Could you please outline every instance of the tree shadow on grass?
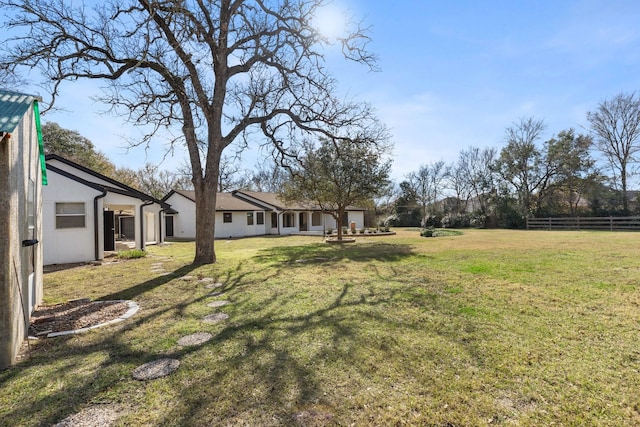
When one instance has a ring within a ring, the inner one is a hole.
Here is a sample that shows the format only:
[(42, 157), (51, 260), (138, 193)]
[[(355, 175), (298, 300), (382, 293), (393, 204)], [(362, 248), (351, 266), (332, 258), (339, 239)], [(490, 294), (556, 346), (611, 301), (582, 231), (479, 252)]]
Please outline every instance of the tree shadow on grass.
[(377, 242), (362, 243), (339, 245), (329, 245), (325, 243), (320, 243), (296, 246), (280, 246), (261, 250), (253, 259), (258, 263), (272, 263), (276, 262), (302, 266), (309, 264), (318, 264), (348, 260), (355, 262), (369, 262), (373, 261), (392, 262), (411, 257), (416, 255), (411, 245), (405, 244)]
[[(230, 314), (229, 321), (214, 325), (196, 323), (198, 330), (211, 332), (215, 338), (201, 346), (165, 348), (157, 344), (157, 337), (136, 333), (137, 329), (152, 325), (153, 334), (166, 334), (168, 340), (179, 339), (167, 332), (166, 314), (173, 310), (181, 315), (170, 318), (173, 323), (187, 321), (194, 308), (202, 307), (211, 296), (202, 284), (185, 290), (190, 293), (179, 301), (161, 300), (155, 308), (143, 311), (120, 326), (95, 331), (85, 339), (66, 337), (44, 342), (32, 359), (0, 375), (0, 386), (13, 382), (20, 376), (30, 376), (32, 385), (43, 390), (13, 404), (1, 417), (26, 425), (50, 425), (95, 403), (144, 401), (149, 385), (131, 380), (131, 370), (137, 366), (161, 357), (172, 357), (182, 361), (182, 367), (169, 377), (159, 380), (176, 393), (170, 397), (179, 401), (168, 408), (130, 408), (132, 414), (124, 421), (136, 423), (136, 411), (156, 410), (154, 424), (191, 425), (245, 424), (264, 425), (292, 425), (301, 412), (332, 418), (339, 424), (350, 416), (342, 406), (330, 397), (332, 387), (344, 387), (346, 382), (357, 393), (376, 372), (377, 364), (385, 361), (368, 356), (367, 350), (391, 358), (394, 335), (406, 331), (420, 331), (424, 324), (396, 316), (392, 309), (396, 304), (416, 306), (416, 310), (439, 310), (436, 298), (418, 285), (408, 285), (397, 289), (378, 287), (375, 292), (369, 292), (366, 285), (351, 282), (329, 288), (327, 297), (305, 310), (291, 302), (298, 296), (283, 283), (281, 292), (273, 283), (262, 293), (252, 296), (245, 291), (278, 277), (282, 270), (272, 267), (257, 270), (252, 263), (239, 263), (233, 268), (228, 269), (217, 279), (224, 283), (220, 289), (232, 303), (220, 309)], [(148, 292), (173, 285), (172, 281), (194, 271), (193, 265), (176, 269), (171, 275), (158, 277), (108, 295), (104, 299), (143, 299)], [(358, 253), (356, 259), (391, 260), (411, 256), (409, 248), (383, 244), (371, 253)], [(299, 249), (272, 251), (287, 260), (298, 259)], [(402, 379), (413, 376), (413, 366), (400, 367)], [(303, 252), (304, 256), (322, 256), (312, 249)], [(420, 350), (424, 358), (432, 357), (430, 348)], [(362, 326), (373, 324), (376, 329), (372, 332)], [(36, 374), (42, 368), (46, 369), (47, 375)], [(191, 328), (193, 323), (185, 323), (183, 329)], [(125, 395), (114, 395), (112, 390), (118, 390)]]
[(102, 300), (134, 300), (140, 295), (148, 292), (165, 285), (174, 280), (190, 274), (201, 266), (190, 264), (179, 268), (168, 274), (154, 278), (128, 288), (120, 290), (120, 291), (108, 294), (100, 298)]

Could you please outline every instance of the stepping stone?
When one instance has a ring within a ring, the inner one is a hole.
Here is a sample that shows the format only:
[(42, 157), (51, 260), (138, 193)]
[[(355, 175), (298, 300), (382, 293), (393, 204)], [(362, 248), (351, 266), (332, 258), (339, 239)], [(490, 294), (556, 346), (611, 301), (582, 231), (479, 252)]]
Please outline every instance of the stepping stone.
[(212, 278), (203, 278), (198, 280), (200, 281), (198, 282), (207, 283), (212, 282), (215, 280)]
[(229, 301), (223, 300), (219, 301), (214, 301), (207, 304), (208, 307), (221, 307), (226, 305), (229, 304)]
[(182, 337), (178, 340), (177, 344), (181, 346), (193, 346), (200, 345), (208, 341), (213, 338), (213, 334), (206, 332), (199, 332), (193, 334)]
[(101, 404), (88, 407), (75, 414), (69, 416), (52, 426), (55, 427), (91, 426), (112, 426), (120, 417), (126, 413), (124, 407), (116, 404)]
[(134, 379), (141, 380), (139, 381), (151, 380), (167, 376), (179, 368), (180, 362), (179, 360), (170, 358), (163, 358), (144, 364), (134, 369), (132, 374)]
[(191, 280), (195, 277), (188, 275), (180, 277), (182, 280)]
[(214, 292), (209, 294), (206, 296), (212, 297), (216, 297), (224, 295), (224, 292)]
[(206, 289), (213, 289), (218, 288), (224, 286), (223, 283), (217, 282), (215, 283), (210, 283), (205, 286)]
[(162, 269), (151, 269), (150, 272), (155, 273), (163, 273), (167, 271), (163, 269)]
[(158, 268), (163, 266), (163, 263), (153, 263), (155, 264), (151, 264), (151, 268)]
[(214, 313), (204, 317), (203, 320), (204, 321), (208, 323), (216, 323), (220, 322), (229, 318), (229, 315), (224, 313)]

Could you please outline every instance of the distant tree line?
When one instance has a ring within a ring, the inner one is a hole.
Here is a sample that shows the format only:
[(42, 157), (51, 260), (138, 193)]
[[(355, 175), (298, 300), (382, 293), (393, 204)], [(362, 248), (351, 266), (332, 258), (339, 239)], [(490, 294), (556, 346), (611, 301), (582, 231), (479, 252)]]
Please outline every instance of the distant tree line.
[[(375, 198), (364, 204), (377, 214), (368, 223), (378, 221), (379, 225), (437, 227), (495, 227), (516, 228), (523, 227), (527, 217), (606, 216), (623, 216), (640, 214), (640, 207), (636, 200), (636, 192), (628, 188), (638, 170), (640, 146), (640, 98), (634, 93), (624, 93), (599, 103), (596, 109), (586, 114), (590, 128), (581, 134), (572, 128), (562, 130), (546, 141), (541, 140), (546, 127), (544, 121), (533, 117), (521, 118), (505, 129), (504, 146), (500, 148), (471, 146), (461, 151), (455, 162), (435, 161), (407, 174), (399, 184), (379, 179)], [(158, 165), (148, 164), (137, 170), (116, 167), (85, 138), (76, 132), (63, 129), (53, 122), (43, 125), (45, 150), (68, 158), (158, 198), (162, 197), (172, 189), (192, 189), (188, 165), (172, 172)], [(291, 168), (283, 168), (280, 163), (269, 159), (243, 170), (238, 159), (222, 157), (217, 191), (225, 192), (237, 189), (280, 193), (294, 181)]]
[(546, 127), (544, 121), (532, 117), (520, 119), (505, 129), (504, 145), (501, 149), (470, 147), (460, 152), (458, 160), (448, 164), (442, 161), (432, 162), (409, 174), (378, 207), (378, 213), (384, 223), (399, 226), (443, 226), (448, 227), (481, 226), (516, 228), (523, 227), (527, 217), (600, 216), (622, 216), (640, 214), (635, 192), (628, 185), (638, 171), (640, 144), (640, 98), (634, 93), (622, 93), (599, 103), (596, 109), (586, 114), (590, 129), (583, 134), (571, 128), (561, 131), (550, 139), (542, 142), (542, 134)]

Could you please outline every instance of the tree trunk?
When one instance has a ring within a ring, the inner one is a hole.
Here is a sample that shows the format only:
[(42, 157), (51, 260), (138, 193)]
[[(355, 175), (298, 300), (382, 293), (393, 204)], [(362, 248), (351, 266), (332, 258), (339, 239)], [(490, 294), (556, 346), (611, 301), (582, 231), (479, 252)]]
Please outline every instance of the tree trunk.
[(337, 238), (339, 241), (343, 240), (342, 220), (343, 218), (344, 213), (344, 209), (340, 210), (339, 208), (338, 213), (338, 214), (336, 218), (337, 232)]
[(214, 245), (215, 225), (215, 211), (217, 195), (217, 190), (216, 181), (210, 182), (211, 180), (206, 177), (198, 185), (194, 185), (195, 193), (196, 217), (196, 251), (193, 263), (197, 265), (216, 263), (216, 257)]
[(622, 162), (621, 173), (622, 195), (623, 210), (624, 214), (624, 215), (628, 215), (629, 211), (628, 201), (627, 194), (627, 179), (626, 162), (624, 162), (623, 164)]

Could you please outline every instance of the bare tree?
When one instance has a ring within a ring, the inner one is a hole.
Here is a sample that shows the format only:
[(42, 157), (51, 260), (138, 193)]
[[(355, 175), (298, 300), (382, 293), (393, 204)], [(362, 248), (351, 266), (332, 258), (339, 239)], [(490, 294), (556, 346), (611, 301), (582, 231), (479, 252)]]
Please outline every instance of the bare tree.
[(237, 158), (231, 158), (227, 156), (223, 156), (220, 162), (220, 167), (218, 183), (218, 192), (228, 192), (237, 189), (241, 180), (239, 176), (240, 168), (236, 162)]
[(445, 161), (438, 161), (427, 165), (422, 165), (417, 172), (413, 172), (408, 175), (409, 182), (417, 199), (422, 209), (422, 222), (424, 223), (430, 208), (433, 214), (433, 206), (442, 191), (442, 183), (446, 175)]
[(611, 99), (600, 102), (596, 110), (586, 114), (600, 151), (605, 155), (613, 174), (614, 184), (618, 184), (622, 194), (623, 212), (628, 213), (629, 209), (627, 196), (628, 182), (633, 173), (631, 167), (637, 160), (636, 155), (640, 149), (640, 100), (634, 92), (629, 94), (621, 93)]
[(289, 171), (275, 162), (270, 158), (266, 158), (258, 162), (249, 170), (245, 171), (244, 177), (238, 180), (238, 187), (252, 191), (277, 193), (281, 190), (290, 177)]
[(507, 144), (501, 151), (500, 156), (494, 165), (494, 169), (508, 185), (512, 186), (518, 198), (520, 209), (520, 214), (525, 217), (533, 213), (536, 207), (535, 198), (537, 193), (547, 180), (548, 176), (544, 170), (542, 153), (536, 144), (545, 128), (544, 121), (531, 118), (522, 118), (504, 131)]
[(347, 59), (372, 66), (376, 59), (366, 50), (367, 30), (354, 21), (341, 39), (330, 41), (313, 26), (313, 17), (329, 0), (118, 0), (99, 2), (89, 10), (85, 3), (62, 0), (0, 0), (0, 6), (12, 16), (9, 27), (22, 29), (27, 34), (7, 41), (0, 63), (0, 70), (7, 74), (18, 75), (22, 67), (37, 68), (51, 85), (52, 101), (62, 88), (62, 83), (79, 79), (101, 79), (109, 84), (101, 99), (133, 123), (153, 126), (140, 143), (150, 144), (153, 136), (164, 127), (181, 128), (180, 137), (171, 143), (184, 143), (188, 150), (196, 202), (196, 264), (215, 263), (214, 234), (214, 216), (222, 153), (231, 144), (248, 144), (254, 129), (263, 135), (275, 155), (284, 158), (296, 152), (295, 135), (317, 133), (340, 139), (342, 129), (366, 129), (372, 113), (367, 104), (341, 101), (335, 97), (336, 81), (326, 70), (323, 53), (328, 44), (339, 43)]
[(481, 149), (477, 147), (470, 147), (466, 150), (461, 150), (458, 162), (458, 169), (463, 179), (466, 179), (467, 183), (464, 187), (469, 193), (469, 197), (473, 199), (474, 210), (478, 210), (483, 214), (487, 214), (488, 208), (489, 194), (495, 189), (494, 174), (492, 167), (496, 160), (497, 155), (496, 149), (492, 147)]

